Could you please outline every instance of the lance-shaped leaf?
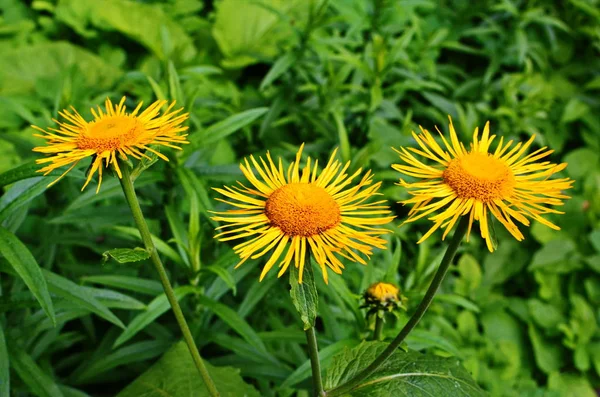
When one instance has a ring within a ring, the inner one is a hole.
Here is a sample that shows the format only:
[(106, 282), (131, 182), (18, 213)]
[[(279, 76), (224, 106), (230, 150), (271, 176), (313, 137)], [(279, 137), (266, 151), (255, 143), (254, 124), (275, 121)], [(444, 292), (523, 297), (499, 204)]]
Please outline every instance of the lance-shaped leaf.
[(314, 326), (317, 315), (318, 307), (318, 295), (314, 278), (312, 267), (308, 259), (304, 268), (302, 284), (299, 284), (299, 269), (293, 266), (291, 267), (290, 274), (290, 280), (291, 288), (290, 293), (292, 301), (297, 310), (300, 315), (304, 330), (306, 330)]

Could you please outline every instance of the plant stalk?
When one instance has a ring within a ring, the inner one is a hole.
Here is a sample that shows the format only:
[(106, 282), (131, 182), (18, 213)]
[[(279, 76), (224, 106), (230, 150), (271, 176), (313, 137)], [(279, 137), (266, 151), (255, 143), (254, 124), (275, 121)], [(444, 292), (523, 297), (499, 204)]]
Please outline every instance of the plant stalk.
[(316, 336), (314, 327), (309, 327), (305, 332), (307, 340), (308, 346), (308, 351), (310, 358), (312, 373), (313, 384), (315, 392), (315, 396), (321, 397), (326, 395), (325, 394), (323, 387), (321, 372)]
[(373, 336), (373, 340), (375, 341), (379, 341), (381, 340), (384, 322), (384, 318), (382, 317), (386, 314), (382, 314), (380, 318), (379, 314), (376, 314), (375, 327)]
[(445, 254), (431, 283), (415, 312), (393, 341), (387, 347), (371, 364), (345, 383), (325, 392), (330, 397), (338, 396), (349, 392), (374, 372), (391, 356), (404, 340), (409, 333), (413, 330), (429, 307), (451, 264), (458, 248), (467, 230), (469, 218), (468, 216), (462, 216), (452, 239), (449, 244)]
[(135, 222), (137, 226), (146, 249), (150, 254), (151, 259), (159, 275), (164, 290), (166, 295), (194, 362), (211, 396), (216, 397), (220, 395), (204, 364), (179, 304), (165, 270), (152, 239), (151, 235), (138, 201), (133, 184), (128, 164), (119, 160), (119, 165), (122, 175), (120, 182), (124, 192), (126, 200), (131, 210)]

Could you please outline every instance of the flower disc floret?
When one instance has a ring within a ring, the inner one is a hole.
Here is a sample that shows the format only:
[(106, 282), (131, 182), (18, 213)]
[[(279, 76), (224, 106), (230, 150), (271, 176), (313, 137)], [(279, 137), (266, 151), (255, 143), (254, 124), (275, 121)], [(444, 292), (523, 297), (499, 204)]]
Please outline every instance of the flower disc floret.
[(265, 214), (269, 220), (271, 225), (280, 228), (282, 232), (289, 236), (300, 236), (307, 237), (317, 235), (339, 225), (341, 218), (340, 206), (324, 188), (311, 183), (291, 183), (283, 186), (273, 192), (265, 203)]

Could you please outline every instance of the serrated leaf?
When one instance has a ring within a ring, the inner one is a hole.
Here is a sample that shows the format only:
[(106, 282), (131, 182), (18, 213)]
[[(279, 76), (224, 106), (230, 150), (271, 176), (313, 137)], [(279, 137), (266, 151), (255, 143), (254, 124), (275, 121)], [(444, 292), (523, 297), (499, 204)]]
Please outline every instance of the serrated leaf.
[(299, 283), (299, 269), (294, 266), (290, 267), (290, 283), (291, 287), (290, 294), (293, 303), (300, 316), (304, 330), (314, 327), (318, 309), (318, 295), (311, 263), (307, 260), (304, 268), (302, 284)]
[(145, 249), (140, 247), (136, 247), (132, 249), (126, 248), (117, 248), (107, 251), (102, 254), (105, 262), (111, 258), (121, 264), (125, 263), (141, 261), (150, 258), (150, 253)]
[(56, 324), (55, 316), (53, 306), (46, 281), (41, 269), (33, 256), (24, 244), (12, 233), (0, 226), (0, 253), (9, 263), (35, 297), (46, 314), (51, 320), (53, 324)]
[[(368, 377), (346, 395), (353, 396), (385, 397), (392, 396), (429, 397), (457, 397), (464, 396), (469, 397), (486, 396), (486, 394), (470, 376), (457, 359), (451, 358), (446, 358), (414, 352), (404, 352), (397, 349), (383, 364), (377, 371)], [(388, 346), (385, 342), (365, 342), (351, 349), (347, 349), (335, 357), (332, 364), (327, 371), (325, 379), (325, 388), (330, 389), (346, 382), (367, 366)]]
[[(209, 396), (208, 391), (197, 371), (185, 342), (179, 342), (172, 347), (160, 360), (117, 395), (117, 397), (200, 397)], [(215, 367), (205, 361), (205, 365), (219, 392), (222, 397), (260, 397), (259, 393), (252, 386), (245, 383), (239, 374), (239, 370), (231, 367)]]

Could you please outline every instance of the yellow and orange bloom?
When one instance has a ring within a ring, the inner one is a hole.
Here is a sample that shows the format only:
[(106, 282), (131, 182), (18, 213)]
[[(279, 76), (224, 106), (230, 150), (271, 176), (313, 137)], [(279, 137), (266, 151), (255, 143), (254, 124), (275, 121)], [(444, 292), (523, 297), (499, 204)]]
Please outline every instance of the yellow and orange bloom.
[(90, 109), (95, 119), (88, 122), (73, 108), (59, 112), (65, 121), (52, 120), (60, 127), (45, 130), (35, 126), (31, 126), (42, 133), (34, 135), (45, 139), (48, 144), (32, 149), (51, 156), (35, 161), (47, 165), (40, 169), (45, 175), (63, 166), (71, 165), (64, 173), (50, 184), (54, 184), (63, 177), (83, 159), (93, 157), (91, 167), (82, 190), (87, 186), (97, 171), (99, 177), (97, 193), (101, 187), (103, 167), (113, 165), (119, 177), (121, 177), (117, 156), (127, 159), (127, 155), (137, 159), (148, 157), (144, 152), (148, 150), (167, 162), (168, 157), (148, 145), (163, 146), (180, 149), (179, 145), (189, 143), (186, 139), (187, 134), (180, 134), (188, 129), (181, 124), (188, 118), (188, 113), (181, 113), (182, 109), (172, 110), (176, 102), (172, 102), (162, 114), (160, 109), (167, 104), (167, 100), (158, 100), (141, 112), (142, 102), (130, 113), (126, 113), (124, 96), (118, 104), (113, 104), (108, 98), (105, 103), (105, 111), (99, 107)]
[[(251, 238), (233, 248), (241, 258), (238, 267), (250, 258), (255, 259), (273, 251), (262, 271), (260, 281), (279, 260), (279, 277), (283, 275), (292, 262), (299, 271), (299, 281), (301, 284), (308, 249), (322, 270), (325, 283), (328, 279), (328, 268), (340, 275), (344, 266), (338, 255), (353, 262), (366, 263), (361, 255), (371, 256), (373, 247), (384, 248), (386, 241), (379, 236), (390, 231), (376, 226), (388, 224), (393, 218), (384, 200), (367, 203), (368, 199), (376, 195), (381, 183), (373, 183), (373, 176), (369, 170), (357, 184), (353, 182), (361, 173), (361, 169), (350, 175), (346, 174), (350, 166), (350, 161), (343, 165), (335, 159), (336, 150), (322, 171), (318, 173), (318, 162), (308, 157), (305, 166), (301, 167), (302, 146), (285, 172), (280, 158), (277, 166), (267, 151), (267, 161), (262, 158), (257, 161), (252, 155), (239, 166), (252, 186), (247, 187), (241, 183), (237, 186), (214, 189), (231, 201), (217, 199), (237, 208), (224, 212), (217, 212), (213, 220), (225, 223), (217, 229), (224, 230), (215, 237), (222, 241)], [(258, 176), (254, 173), (252, 166), (256, 169)]]
[[(490, 146), (496, 135), (490, 135), (489, 122), (485, 126), (480, 139), (478, 127), (474, 132), (473, 140), (468, 151), (459, 141), (450, 117), (450, 143), (438, 129), (444, 147), (437, 143), (431, 133), (421, 127), (421, 134), (412, 134), (420, 148), (407, 147), (396, 150), (405, 164), (394, 164), (393, 168), (403, 174), (418, 179), (414, 182), (407, 182), (401, 179), (399, 185), (406, 188), (412, 197), (401, 203), (413, 205), (405, 222), (412, 222), (427, 216), (434, 224), (418, 243), (423, 241), (439, 228), (444, 228), (443, 240), (461, 216), (469, 216), (467, 241), (474, 221), (479, 221), (481, 233), (490, 251), (494, 250), (488, 222), (488, 214), (497, 219), (520, 242), (524, 237), (513, 219), (528, 227), (532, 219), (556, 230), (560, 228), (542, 216), (549, 213), (560, 214), (564, 213), (548, 206), (561, 206), (568, 197), (563, 192), (571, 187), (574, 181), (568, 178), (549, 179), (551, 176), (563, 170), (568, 164), (554, 164), (547, 161), (538, 162), (553, 152), (544, 147), (526, 155), (527, 150), (534, 140), (535, 135), (525, 143), (504, 142), (502, 137), (494, 152), (490, 152)], [(418, 159), (415, 154), (434, 163), (430, 165)]]

